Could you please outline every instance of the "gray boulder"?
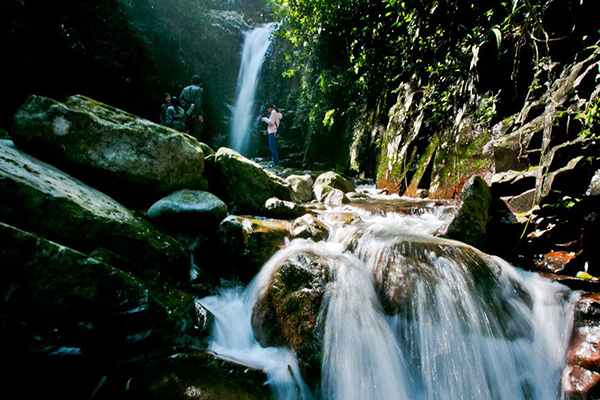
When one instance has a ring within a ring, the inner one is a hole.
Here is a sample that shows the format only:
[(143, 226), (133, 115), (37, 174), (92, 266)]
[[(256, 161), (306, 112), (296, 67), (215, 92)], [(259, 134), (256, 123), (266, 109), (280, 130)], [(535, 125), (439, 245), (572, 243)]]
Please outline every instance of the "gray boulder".
[(10, 141), (0, 141), (0, 220), (22, 229), (33, 232), (82, 252), (89, 254), (100, 248), (128, 260), (133, 273), (151, 277), (159, 273), (185, 280), (189, 270), (189, 257), (187, 249), (180, 243), (157, 229), (108, 196), (53, 167), (25, 154), (14, 147)]
[(173, 193), (157, 202), (151, 206), (147, 213), (149, 217), (165, 225), (180, 228), (196, 230), (204, 230), (216, 227), (227, 215), (227, 205), (216, 196), (211, 193), (202, 191), (197, 191), (184, 189)]
[(219, 195), (232, 200), (239, 211), (258, 213), (263, 212), (265, 203), (269, 198), (274, 197), (287, 201), (292, 201), (292, 191), (289, 184), (281, 178), (267, 171), (256, 163), (244, 157), (233, 150), (226, 148), (221, 148), (216, 153), (214, 162), (215, 174), (215, 181), (210, 183), (216, 188)]
[(289, 175), (285, 180), (290, 184), (294, 197), (294, 201), (299, 202), (310, 202), (313, 198), (312, 188), (314, 183), (312, 177), (309, 175)]
[(315, 184), (313, 188), (314, 194), (316, 200), (323, 203), (334, 204), (345, 204), (350, 203), (350, 201), (343, 191), (339, 189), (332, 187), (328, 185), (319, 185)]
[(208, 186), (203, 176), (204, 166), (203, 147), (191, 136), (154, 123), (123, 111), (82, 96), (71, 96), (63, 103), (41, 96), (30, 96), (14, 116), (13, 139), (18, 147), (43, 160), (53, 164), (119, 199), (149, 200), (143, 198), (149, 196), (151, 202), (174, 191), (185, 188), (204, 190)]
[(313, 187), (324, 186), (329, 186), (333, 188), (338, 189), (345, 193), (351, 192), (355, 190), (354, 185), (349, 181), (336, 172), (330, 171), (322, 174), (318, 176), (314, 183)]

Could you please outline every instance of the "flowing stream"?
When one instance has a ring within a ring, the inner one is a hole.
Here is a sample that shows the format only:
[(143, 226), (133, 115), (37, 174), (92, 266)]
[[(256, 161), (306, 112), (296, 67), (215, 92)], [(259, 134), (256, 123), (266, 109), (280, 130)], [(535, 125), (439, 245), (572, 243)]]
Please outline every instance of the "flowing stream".
[[(370, 199), (323, 211), (318, 216), (329, 228), (329, 239), (317, 243), (303, 239), (295, 239), (271, 258), (248, 286), (224, 289), (219, 295), (200, 300), (215, 316), (210, 348), (217, 356), (265, 371), (275, 399), (404, 400), (561, 400), (560, 377), (565, 364), (573, 317), (569, 304), (575, 300), (576, 294), (560, 284), (551, 282), (534, 274), (516, 269), (501, 259), (487, 255), (467, 245), (434, 236), (449, 223), (451, 207), (443, 204), (372, 195)], [(299, 254), (313, 254), (328, 261), (330, 276), (318, 314), (322, 344), (321, 379), (310, 387), (302, 380), (295, 353), (287, 348), (263, 348), (254, 337), (251, 321), (253, 307), (275, 272), (290, 257)], [(334, 216), (351, 211), (357, 217), (353, 223), (344, 223)]]
[(270, 38), (274, 24), (270, 23), (247, 32), (243, 45), (241, 63), (238, 78), (236, 99), (233, 112), (232, 123), (230, 137), (230, 147), (243, 155), (247, 155), (249, 142), (249, 136), (251, 125), (254, 120), (253, 116), (255, 95), (260, 73), (265, 57), (265, 55), (271, 43)]

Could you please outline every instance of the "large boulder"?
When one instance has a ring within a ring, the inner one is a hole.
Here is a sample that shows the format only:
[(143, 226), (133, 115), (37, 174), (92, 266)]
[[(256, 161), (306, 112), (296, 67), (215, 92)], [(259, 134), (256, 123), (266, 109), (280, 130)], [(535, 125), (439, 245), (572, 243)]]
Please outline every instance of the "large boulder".
[(298, 358), (304, 377), (310, 381), (319, 378), (321, 360), (322, 340), (317, 329), (318, 319), (322, 301), (326, 291), (326, 286), (330, 279), (330, 260), (313, 253), (300, 251), (292, 254), (277, 267), (264, 291), (260, 295), (254, 307), (252, 315), (252, 324), (256, 339), (264, 346), (287, 346), (294, 350)]
[(462, 241), (476, 247), (481, 246), (486, 236), (486, 229), (490, 204), (492, 199), (491, 191), (487, 183), (480, 176), (473, 176), (464, 186), (459, 197), (460, 205), (455, 217), (448, 227), (446, 234), (450, 238)]
[(25, 385), (30, 385), (30, 374), (37, 375), (40, 393), (66, 393), (64, 388), (68, 388), (73, 398), (89, 398), (91, 394), (90, 380), (106, 374), (107, 369), (127, 359), (168, 346), (179, 344), (200, 345), (202, 339), (207, 337), (210, 314), (189, 295), (161, 284), (152, 284), (97, 260), (87, 255), (0, 222), (0, 257), (2, 264), (0, 271), (0, 295), (3, 300), (0, 310), (3, 364), (12, 368), (4, 374), (7, 392), (12, 387), (21, 391)]
[(223, 277), (234, 277), (249, 282), (269, 258), (285, 246), (286, 239), (290, 239), (292, 224), (288, 221), (268, 219), (260, 219), (231, 215), (221, 222), (216, 233), (217, 242), (219, 271), (211, 271)]
[(21, 107), (15, 115), (13, 131), (13, 139), (18, 147), (43, 160), (53, 164), (119, 199), (135, 200), (148, 204), (174, 191), (185, 188), (204, 190), (207, 184), (203, 176), (204, 164), (203, 147), (190, 136), (82, 96), (71, 96), (63, 103), (41, 96), (31, 96)]
[(264, 205), (269, 198), (274, 197), (287, 201), (292, 201), (292, 191), (289, 184), (281, 178), (267, 171), (258, 164), (244, 157), (233, 150), (226, 148), (220, 148), (217, 152), (214, 160), (216, 176), (215, 182), (211, 182), (222, 197), (230, 199), (235, 203), (236, 211), (260, 213), (264, 211)]
[(227, 205), (212, 193), (202, 191), (184, 190), (175, 192), (153, 204), (147, 212), (148, 217), (158, 221), (166, 226), (175, 227), (180, 230), (194, 230), (198, 231), (214, 229), (227, 215)]
[(36, 233), (54, 241), (88, 254), (100, 249), (104, 249), (130, 261), (131, 272), (148, 277), (152, 277), (160, 273), (178, 279), (186, 279), (189, 269), (189, 258), (188, 251), (182, 244), (160, 231), (108, 196), (49, 165), (23, 153), (15, 148), (10, 141), (0, 141), (0, 220), (22, 229)]

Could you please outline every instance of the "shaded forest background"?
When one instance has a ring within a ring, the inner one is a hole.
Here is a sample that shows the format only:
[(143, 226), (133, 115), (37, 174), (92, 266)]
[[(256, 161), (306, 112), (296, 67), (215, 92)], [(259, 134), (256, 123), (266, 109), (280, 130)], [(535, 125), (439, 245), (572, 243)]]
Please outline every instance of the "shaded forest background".
[[(420, 109), (404, 119), (405, 124), (421, 121), (403, 171), (393, 171), (407, 181), (421, 168), (417, 161), (425, 154), (427, 145), (442, 131), (455, 136), (454, 126), (458, 112), (469, 115), (488, 128), (523, 109), (525, 102), (540, 95), (551, 84), (560, 66), (586, 56), (598, 42), (600, 2), (589, 0), (423, 0), (105, 0), (83, 1), (4, 0), (0, 5), (0, 42), (5, 54), (3, 81), (5, 94), (0, 113), (0, 128), (9, 130), (15, 110), (32, 93), (59, 99), (79, 93), (157, 121), (164, 91), (177, 95), (195, 72), (203, 77), (205, 89), (206, 141), (214, 147), (226, 144), (230, 114), (234, 100), (243, 32), (258, 24), (269, 21), (279, 22), (263, 71), (257, 98), (257, 116), (266, 103), (275, 102), (286, 115), (280, 149), (291, 165), (312, 168), (327, 168), (382, 180), (382, 165), (390, 164), (384, 149), (391, 112), (405, 86), (409, 86)], [(269, 155), (257, 123), (254, 135), (258, 155)]]
[(3, 75), (4, 99), (0, 114), (0, 128), (10, 130), (13, 114), (29, 95), (36, 94), (61, 99), (74, 94), (82, 94), (158, 122), (164, 91), (178, 96), (183, 87), (188, 84), (192, 75), (198, 73), (203, 77), (207, 100), (205, 107), (207, 130), (217, 135), (225, 133), (227, 121), (222, 109), (233, 102), (243, 30), (247, 28), (247, 23), (259, 22), (267, 11), (262, 0), (176, 0), (172, 1), (152, 0), (5, 0), (0, 3), (0, 45), (5, 56), (3, 60)]

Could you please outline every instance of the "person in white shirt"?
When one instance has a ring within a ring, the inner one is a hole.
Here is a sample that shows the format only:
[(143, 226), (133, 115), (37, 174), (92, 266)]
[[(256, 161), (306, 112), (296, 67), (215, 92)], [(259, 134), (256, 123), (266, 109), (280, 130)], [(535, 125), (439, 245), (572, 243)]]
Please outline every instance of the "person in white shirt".
[(263, 116), (262, 120), (267, 123), (267, 129), (269, 140), (269, 147), (272, 155), (273, 161), (274, 166), (279, 164), (278, 152), (277, 147), (277, 141), (278, 135), (277, 131), (280, 124), (280, 121), (283, 117), (283, 115), (277, 111), (273, 105), (267, 106), (267, 110), (270, 114), (268, 118)]

